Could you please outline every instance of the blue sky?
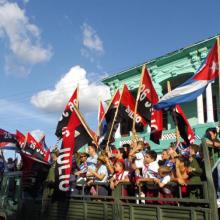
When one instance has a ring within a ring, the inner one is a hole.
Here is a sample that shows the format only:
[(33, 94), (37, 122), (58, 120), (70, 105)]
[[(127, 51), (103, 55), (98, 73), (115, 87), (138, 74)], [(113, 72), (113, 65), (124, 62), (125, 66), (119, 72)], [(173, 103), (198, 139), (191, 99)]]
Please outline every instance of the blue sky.
[(87, 119), (90, 126), (96, 131), (97, 117), (96, 107), (98, 98), (108, 99), (108, 93), (106, 89), (101, 83), (101, 78), (112, 74), (175, 50), (220, 33), (220, 2), (216, 0), (205, 1), (201, 0), (170, 1), (118, 0), (107, 1), (95, 0), (66, 1), (50, 0), (39, 1), (35, 0), (20, 0), (16, 1), (0, 0), (0, 123), (0, 127), (12, 132), (18, 129), (24, 132), (40, 129), (46, 133), (48, 145), (56, 144), (56, 138), (54, 134), (57, 121), (68, 99), (78, 82), (81, 88), (80, 103), (81, 108)]

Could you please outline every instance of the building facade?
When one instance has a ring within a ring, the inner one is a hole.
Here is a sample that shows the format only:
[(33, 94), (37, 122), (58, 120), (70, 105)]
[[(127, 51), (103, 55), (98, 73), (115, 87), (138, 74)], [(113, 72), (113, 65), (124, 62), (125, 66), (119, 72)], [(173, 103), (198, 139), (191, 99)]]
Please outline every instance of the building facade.
[[(113, 75), (104, 79), (103, 83), (109, 86), (111, 94), (113, 95), (117, 88), (122, 89), (123, 84), (126, 83), (131, 91), (135, 94), (138, 89), (140, 81), (141, 71), (144, 63), (147, 67), (152, 79), (155, 89), (160, 97), (167, 93), (167, 81), (170, 81), (172, 89), (176, 87), (188, 79), (195, 73), (206, 58), (215, 41), (217, 36), (215, 36), (187, 47), (181, 49), (141, 64)], [(196, 142), (199, 143), (205, 132), (208, 127), (216, 126), (216, 123), (220, 120), (219, 105), (219, 80), (217, 79), (207, 87), (206, 92), (197, 98), (196, 100), (189, 103), (182, 104), (181, 106), (196, 134)], [(168, 147), (170, 143), (175, 141), (175, 131), (173, 122), (169, 113), (164, 113), (163, 117), (164, 127), (162, 138), (160, 145), (155, 144), (149, 141), (153, 149), (159, 152), (163, 149)], [(116, 139), (115, 145), (119, 146), (130, 141), (130, 137), (120, 137)], [(140, 137), (148, 141), (149, 139), (149, 134), (147, 130), (139, 135)]]

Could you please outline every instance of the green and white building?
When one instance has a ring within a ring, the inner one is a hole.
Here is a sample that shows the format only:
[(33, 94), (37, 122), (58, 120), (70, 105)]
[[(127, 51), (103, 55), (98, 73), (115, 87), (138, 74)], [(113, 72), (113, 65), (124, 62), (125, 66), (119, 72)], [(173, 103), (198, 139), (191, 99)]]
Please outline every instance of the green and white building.
[[(154, 84), (155, 89), (160, 97), (167, 93), (167, 81), (170, 81), (172, 89), (176, 87), (188, 79), (195, 73), (207, 56), (213, 44), (218, 36), (215, 36), (186, 47), (175, 51), (133, 67), (129, 69), (119, 72), (108, 77), (103, 80), (102, 82), (110, 88), (111, 95), (113, 95), (117, 88), (123, 89), (121, 88), (125, 82), (134, 94), (137, 93), (143, 64), (146, 64)], [(207, 88), (205, 93), (200, 96), (194, 101), (187, 103), (181, 105), (188, 119), (196, 134), (196, 142), (200, 144), (200, 139), (204, 134), (206, 129), (211, 126), (216, 126), (216, 124), (220, 118), (219, 97), (219, 81), (217, 78), (215, 82), (210, 84)], [(162, 138), (160, 145), (150, 142), (152, 148), (159, 152), (163, 149), (168, 147), (170, 142), (175, 142), (175, 130), (170, 114), (164, 113), (163, 117), (164, 127)], [(115, 144), (118, 146), (130, 141), (130, 137), (116, 138)], [(146, 140), (149, 140), (149, 133), (146, 131), (139, 135)]]

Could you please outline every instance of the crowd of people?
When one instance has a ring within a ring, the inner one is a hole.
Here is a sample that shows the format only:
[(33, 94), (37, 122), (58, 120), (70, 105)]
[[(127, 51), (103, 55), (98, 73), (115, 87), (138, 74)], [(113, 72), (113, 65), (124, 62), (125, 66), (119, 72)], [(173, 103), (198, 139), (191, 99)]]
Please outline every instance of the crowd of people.
[[(181, 193), (182, 197), (196, 198), (200, 198), (202, 193), (200, 182), (206, 180), (202, 149), (200, 145), (193, 144), (186, 146), (182, 143), (171, 143), (170, 146), (162, 151), (161, 155), (158, 155), (148, 144), (140, 140), (134, 141), (130, 144), (126, 144), (119, 148), (112, 146), (104, 151), (98, 151), (96, 145), (90, 145), (87, 152), (78, 153), (74, 155), (71, 178), (71, 195), (91, 195), (106, 196), (111, 195), (117, 186), (122, 183), (125, 185), (121, 191), (124, 196), (132, 196), (150, 198), (158, 197), (159, 198), (172, 198)], [(217, 128), (208, 128), (205, 136), (208, 146), (215, 148), (220, 148), (220, 143), (217, 138)], [(58, 151), (52, 151), (52, 157), (55, 162), (58, 155)], [(135, 202), (148, 203), (156, 202), (143, 199), (137, 200)], [(220, 195), (220, 187), (217, 187), (217, 196)], [(217, 163), (217, 168), (220, 172), (220, 163)], [(176, 190), (178, 185), (179, 192)], [(167, 202), (171, 204), (176, 202)]]

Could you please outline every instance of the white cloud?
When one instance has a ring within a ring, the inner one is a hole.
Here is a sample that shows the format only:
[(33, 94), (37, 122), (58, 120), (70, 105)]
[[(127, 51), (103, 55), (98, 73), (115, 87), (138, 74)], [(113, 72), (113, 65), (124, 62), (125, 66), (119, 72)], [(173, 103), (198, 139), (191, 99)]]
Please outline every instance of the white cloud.
[(9, 2), (5, 0), (0, 0), (0, 38), (7, 39), (9, 43), (9, 49), (12, 55), (16, 57), (21, 64), (27, 64), (31, 65), (50, 60), (52, 54), (50, 46), (46, 48), (42, 46), (41, 39), (41, 34), (40, 30), (36, 25), (31, 23), (26, 15), (25, 10), (21, 9), (16, 3)]
[[(96, 83), (92, 83), (88, 81), (86, 70), (78, 66), (74, 66), (58, 81), (53, 90), (45, 90), (33, 95), (31, 99), (31, 103), (38, 108), (48, 112), (62, 112), (78, 83), (79, 85), (79, 105), (81, 110), (85, 113), (96, 111), (98, 107), (98, 102), (99, 96), (103, 100), (109, 99), (110, 95), (108, 87), (104, 85), (97, 85)], [(99, 78), (97, 75), (97, 79)]]
[(84, 47), (92, 51), (96, 51), (97, 52), (102, 53), (104, 52), (103, 43), (102, 41), (96, 32), (91, 26), (86, 23), (84, 23), (82, 27), (83, 41), (83, 43)]

